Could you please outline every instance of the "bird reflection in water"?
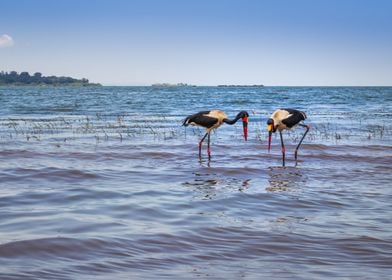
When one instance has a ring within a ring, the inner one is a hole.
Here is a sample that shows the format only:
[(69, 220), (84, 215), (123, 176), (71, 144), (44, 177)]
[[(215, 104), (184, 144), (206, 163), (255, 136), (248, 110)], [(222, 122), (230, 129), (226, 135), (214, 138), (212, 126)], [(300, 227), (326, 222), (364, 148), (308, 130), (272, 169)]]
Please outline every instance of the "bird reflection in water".
[(285, 167), (278, 166), (274, 167), (268, 167), (269, 179), (269, 185), (266, 189), (267, 191), (274, 192), (281, 191), (285, 192), (290, 191), (296, 191), (301, 188), (305, 186), (307, 178), (302, 172), (301, 168), (291, 167)]
[(193, 180), (184, 182), (183, 186), (191, 187), (195, 191), (200, 194), (196, 197), (203, 199), (203, 200), (208, 199), (221, 198), (228, 195), (239, 191), (241, 192), (249, 188), (250, 179), (243, 180), (235, 178), (223, 178), (216, 175), (218, 174), (209, 174), (193, 173), (198, 177)]

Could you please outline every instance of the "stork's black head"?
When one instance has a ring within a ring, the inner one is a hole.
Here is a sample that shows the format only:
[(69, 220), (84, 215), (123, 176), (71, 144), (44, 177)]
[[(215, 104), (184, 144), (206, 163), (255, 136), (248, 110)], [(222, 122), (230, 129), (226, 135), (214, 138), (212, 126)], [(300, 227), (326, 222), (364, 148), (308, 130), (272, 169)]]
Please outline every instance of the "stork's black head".
[(274, 123), (274, 120), (271, 118), (267, 120), (268, 135), (268, 151), (270, 151), (271, 143), (271, 139), (273, 131), (274, 132), (276, 132), (276, 127)]
[(236, 118), (242, 118), (243, 126), (243, 133), (245, 141), (247, 141), (247, 136), (248, 119), (249, 115), (248, 112), (244, 111), (242, 111), (238, 113)]
[(247, 111), (240, 111), (237, 115), (238, 118), (249, 117), (249, 115)]
[(268, 132), (276, 132), (277, 127), (275, 126), (274, 122), (275, 121), (271, 118), (267, 120), (267, 124)]

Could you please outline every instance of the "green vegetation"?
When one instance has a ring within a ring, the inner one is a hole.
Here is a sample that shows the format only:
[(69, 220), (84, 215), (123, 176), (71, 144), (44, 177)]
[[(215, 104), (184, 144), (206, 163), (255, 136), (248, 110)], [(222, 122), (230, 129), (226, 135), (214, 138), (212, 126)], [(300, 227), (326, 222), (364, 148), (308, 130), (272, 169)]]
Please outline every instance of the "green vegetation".
[(27, 72), (22, 72), (19, 74), (15, 71), (8, 72), (0, 71), (0, 85), (13, 85), (17, 86), (22, 85), (38, 85), (61, 86), (100, 86), (100, 84), (93, 83), (89, 83), (89, 80), (84, 78), (82, 79), (77, 79), (69, 77), (65, 77), (61, 76), (62, 77), (52, 76), (44, 76), (38, 72), (34, 73), (32, 76)]

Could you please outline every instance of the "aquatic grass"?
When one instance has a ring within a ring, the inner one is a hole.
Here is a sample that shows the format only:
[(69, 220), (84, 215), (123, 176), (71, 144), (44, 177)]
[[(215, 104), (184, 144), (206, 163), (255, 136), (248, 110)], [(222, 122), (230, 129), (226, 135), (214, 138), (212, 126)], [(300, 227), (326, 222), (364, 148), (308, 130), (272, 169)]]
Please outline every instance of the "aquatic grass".
[(371, 126), (367, 126), (368, 135), (368, 139), (378, 138), (378, 137), (382, 139), (385, 136), (390, 136), (390, 131), (386, 130), (385, 125), (373, 125)]
[[(41, 141), (49, 139), (61, 139), (64, 143), (81, 137), (94, 139), (96, 143), (104, 141), (123, 141), (146, 138), (153, 140), (162, 140), (166, 141), (177, 138), (185, 137), (189, 135), (201, 137), (206, 131), (201, 127), (183, 127), (181, 122), (182, 118), (163, 114), (146, 116), (138, 116), (125, 114), (111, 115), (97, 113), (93, 115), (79, 116), (62, 116), (51, 118), (12, 118), (0, 119), (0, 141), (6, 141), (10, 139), (24, 139), (28, 141)], [(322, 122), (309, 123), (311, 128), (306, 138), (306, 142), (333, 142), (337, 144), (341, 141), (360, 140), (389, 140), (392, 135), (391, 127), (384, 124), (372, 124), (361, 119), (353, 120), (351, 124), (341, 127), (335, 117)], [(263, 120), (255, 119), (249, 122), (249, 135), (254, 139), (261, 142), (266, 141), (268, 135)], [(242, 138), (242, 126), (233, 126), (225, 129), (218, 129), (213, 133), (230, 133), (230, 138)], [(298, 142), (304, 131), (299, 127), (285, 132), (283, 136), (293, 142)]]
[[(382, 124), (369, 124), (373, 121), (371, 120), (366, 121), (361, 118), (354, 118), (347, 124), (341, 125), (339, 119), (335, 117), (323, 119), (323, 123), (318, 120), (313, 122), (309, 121), (307, 122), (311, 127), (305, 139), (305, 142), (331, 142), (338, 144), (343, 141), (357, 141), (370, 140), (387, 140), (392, 138), (392, 127)], [(267, 139), (268, 134), (265, 128), (265, 122), (257, 120), (250, 124), (250, 130), (255, 132), (257, 140), (264, 141)], [(283, 137), (287, 138), (294, 143), (298, 141), (302, 136), (305, 130), (298, 127), (291, 130), (288, 130), (283, 133)]]
[(0, 119), (0, 128), (2, 132), (0, 138), (4, 140), (16, 138), (23, 136), (27, 141), (34, 140), (38, 141), (54, 137), (58, 138), (62, 136), (65, 141), (79, 136), (90, 137), (94, 138), (98, 142), (104, 140), (117, 139), (122, 142), (128, 138), (145, 137), (151, 137), (155, 139), (171, 139), (178, 135), (180, 130), (176, 121), (171, 121), (169, 125), (162, 125), (157, 120), (147, 121), (141, 121), (126, 115), (106, 116), (102, 114), (97, 114), (93, 116), (72, 117), (68, 118), (62, 117), (50, 119)]

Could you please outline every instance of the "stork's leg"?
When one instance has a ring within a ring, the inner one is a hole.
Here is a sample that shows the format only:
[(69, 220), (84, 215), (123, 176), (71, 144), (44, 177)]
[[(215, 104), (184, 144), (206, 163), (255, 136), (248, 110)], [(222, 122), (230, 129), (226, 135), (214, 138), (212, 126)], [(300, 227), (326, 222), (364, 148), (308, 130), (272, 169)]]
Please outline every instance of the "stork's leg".
[(201, 151), (202, 143), (208, 134), (207, 132), (199, 142), (199, 158), (201, 158)]
[(297, 160), (297, 152), (299, 148), (302, 143), (302, 142), (307, 134), (310, 128), (310, 126), (303, 124), (298, 124), (301, 126), (305, 128), (306, 128), (306, 130), (297, 146), (295, 150), (295, 160)]
[(207, 148), (208, 155), (209, 161), (211, 157), (210, 144), (210, 133), (208, 133), (208, 150)]
[(283, 162), (283, 166), (285, 166), (285, 148), (282, 135), (282, 132), (279, 130), (281, 142), (282, 158)]

